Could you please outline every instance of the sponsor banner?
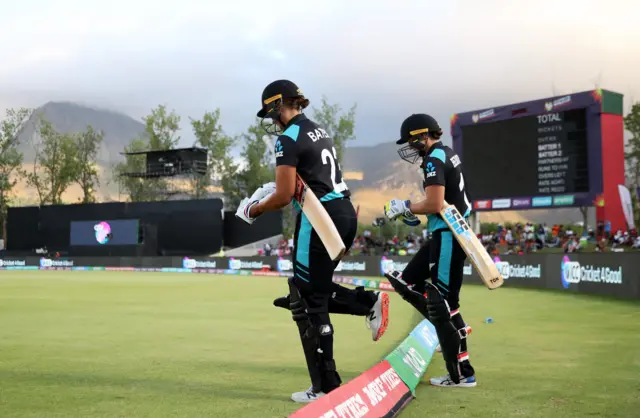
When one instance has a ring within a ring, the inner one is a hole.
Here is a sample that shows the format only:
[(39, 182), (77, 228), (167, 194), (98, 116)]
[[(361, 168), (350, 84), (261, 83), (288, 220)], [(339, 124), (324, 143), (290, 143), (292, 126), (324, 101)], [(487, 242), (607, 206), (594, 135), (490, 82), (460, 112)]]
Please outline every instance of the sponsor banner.
[(390, 271), (396, 270), (397, 271), (403, 271), (406, 267), (411, 259), (411, 257), (405, 257), (381, 256), (379, 264), (380, 268), (379, 269), (378, 275), (384, 276), (384, 274)]
[[(561, 289), (573, 292), (619, 296), (627, 298), (640, 298), (640, 256), (638, 252), (625, 251), (617, 253), (537, 254), (499, 256), (494, 260), (505, 278), (505, 286)], [(27, 256), (23, 257), (7, 254), (1, 260), (0, 270), (36, 270), (135, 271), (151, 272), (202, 273), (286, 277), (291, 276), (290, 259), (273, 257), (246, 257), (238, 259), (223, 257), (208, 258), (174, 257), (77, 257), (55, 258)], [(387, 281), (371, 280), (383, 277), (383, 271), (404, 269), (410, 260), (411, 256), (349, 256), (344, 265), (367, 270), (362, 272), (339, 271), (334, 277), (334, 282), (392, 291), (391, 285)], [(465, 284), (482, 282), (468, 259), (464, 269)]]
[(398, 374), (391, 366), (388, 361), (383, 361), (337, 389), (300, 409), (289, 416), (293, 418), (313, 417), (324, 418), (350, 418), (355, 417), (362, 418), (395, 417), (407, 403), (412, 400), (413, 396)]
[(385, 358), (397, 372), (409, 389), (415, 394), (415, 390), (431, 361), (433, 354), (433, 350), (428, 350), (426, 345), (419, 342), (413, 335), (409, 335), (401, 344)]
[(182, 261), (182, 265), (184, 269), (215, 269), (217, 266), (217, 259), (213, 258), (205, 260), (200, 260), (187, 257), (184, 257)]
[[(357, 274), (361, 275), (365, 274), (371, 270), (369, 266), (373, 259), (369, 257), (357, 257), (347, 256), (341, 260), (335, 270), (336, 273), (345, 274)], [(287, 257), (278, 257), (275, 264), (278, 272), (293, 272), (293, 261)]]
[(572, 261), (570, 257), (565, 255), (560, 264), (560, 278), (563, 286), (567, 290), (571, 285), (583, 283), (596, 283), (610, 285), (622, 285), (622, 265), (612, 266), (607, 266), (582, 263), (579, 261)]
[(511, 199), (495, 199), (492, 201), (492, 205), (493, 209), (506, 209), (511, 207)]
[(551, 196), (546, 196), (544, 197), (534, 197), (532, 200), (532, 207), (542, 207), (551, 206), (553, 202), (553, 200)]
[(25, 267), (28, 265), (26, 260), (24, 259), (0, 259), (0, 267), (7, 269), (10, 269), (20, 267)]
[(512, 200), (512, 206), (515, 208), (524, 208), (532, 206), (532, 202), (531, 198), (515, 198), (513, 199)]
[[(510, 261), (504, 260), (499, 257), (494, 257), (493, 260), (504, 279), (510, 283), (517, 281), (524, 286), (529, 286), (538, 287), (542, 284), (543, 274), (543, 264), (534, 261), (528, 256), (521, 256), (517, 258), (509, 258)], [(539, 281), (536, 283), (532, 283), (535, 281)]]
[(570, 96), (565, 96), (554, 100), (552, 101), (546, 101), (544, 105), (546, 111), (549, 112), (556, 109), (560, 107), (569, 105), (571, 102), (571, 96), (569, 95)]
[(261, 270), (270, 267), (268, 263), (264, 263), (267, 261), (260, 257), (253, 257), (251, 258), (247, 257), (239, 258), (229, 257), (228, 260), (228, 268), (231, 270)]
[(553, 204), (554, 206), (558, 206), (573, 205), (575, 200), (575, 196), (573, 195), (565, 195), (561, 196), (555, 196), (553, 199)]
[(57, 268), (61, 267), (65, 268), (69, 268), (74, 266), (74, 260), (70, 259), (52, 259), (44, 257), (40, 259), (40, 267), (44, 269), (49, 268)]
[(477, 200), (479, 201), (474, 201), (473, 204), (474, 209), (479, 210), (488, 210), (492, 208), (492, 202), (489, 200)]

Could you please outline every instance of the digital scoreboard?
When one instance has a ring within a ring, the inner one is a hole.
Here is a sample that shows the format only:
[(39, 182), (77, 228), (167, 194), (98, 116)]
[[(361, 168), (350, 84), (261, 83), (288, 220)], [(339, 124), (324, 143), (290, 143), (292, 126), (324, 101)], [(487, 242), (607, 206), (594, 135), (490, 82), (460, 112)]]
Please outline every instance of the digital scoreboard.
[(596, 206), (601, 216), (620, 223), (618, 185), (624, 184), (624, 149), (623, 138), (622, 95), (605, 90), (593, 90), (583, 92), (455, 114), (451, 118), (452, 147), (461, 158), (467, 195), (475, 211), (512, 210), (580, 206)]
[(475, 200), (491, 199), (498, 197), (534, 196), (554, 194), (571, 194), (589, 192), (588, 146), (585, 109), (577, 109), (525, 117), (490, 123), (471, 125), (462, 127), (462, 153), (464, 157), (464, 173), (470, 199)]

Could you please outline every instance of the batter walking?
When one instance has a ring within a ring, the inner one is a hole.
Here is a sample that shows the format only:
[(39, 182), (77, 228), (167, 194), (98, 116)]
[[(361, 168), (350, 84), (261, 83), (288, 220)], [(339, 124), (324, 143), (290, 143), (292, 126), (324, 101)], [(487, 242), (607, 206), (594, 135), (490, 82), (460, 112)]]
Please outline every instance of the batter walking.
[[(427, 214), (428, 222), (427, 227), (431, 238), (428, 244), (417, 253), (402, 273), (395, 271), (387, 273), (386, 276), (400, 295), (432, 322), (437, 332), (449, 375), (430, 379), (431, 384), (441, 386), (476, 387), (475, 372), (469, 361), (466, 338), (471, 330), (465, 323), (460, 313), (459, 296), (463, 278), (464, 262), (467, 256), (439, 214), (445, 202), (455, 206), (466, 219), (470, 215), (471, 207), (466, 195), (464, 178), (460, 158), (451, 148), (441, 143), (442, 130), (434, 118), (425, 114), (413, 114), (401, 124), (401, 137), (396, 144), (408, 144), (397, 151), (402, 159), (413, 164), (420, 160), (424, 178), (423, 186), (427, 198), (413, 204), (408, 200), (392, 199), (385, 207), (385, 214), (390, 219), (400, 218), (409, 225), (416, 225), (420, 222), (415, 215)], [(430, 277), (432, 284), (425, 281)]]
[[(347, 249), (353, 244), (357, 229), (356, 213), (350, 199), (350, 192), (343, 180), (333, 141), (326, 131), (306, 117), (302, 112), (310, 102), (293, 82), (286, 80), (277, 80), (268, 85), (263, 91), (260, 110), (258, 114), (267, 133), (279, 135), (275, 145), (276, 167), (276, 184), (266, 185), (257, 190), (252, 197), (242, 201), (236, 215), (249, 223), (263, 212), (280, 210), (291, 202), (294, 195), (297, 172), (321, 202), (333, 221)], [(276, 299), (274, 305), (289, 308), (298, 327), (312, 385), (308, 390), (291, 394), (295, 402), (311, 402), (339, 387), (342, 381), (337, 371), (333, 353), (333, 336), (334, 332), (329, 313), (349, 314), (367, 317), (366, 321), (372, 330), (372, 337), (375, 342), (382, 336), (387, 327), (389, 298), (385, 292), (364, 291), (364, 288), (350, 289), (332, 282), (332, 278), (339, 261), (333, 261), (304, 213), (300, 211), (297, 216), (294, 241), (293, 265), (293, 277), (289, 279), (289, 297)]]

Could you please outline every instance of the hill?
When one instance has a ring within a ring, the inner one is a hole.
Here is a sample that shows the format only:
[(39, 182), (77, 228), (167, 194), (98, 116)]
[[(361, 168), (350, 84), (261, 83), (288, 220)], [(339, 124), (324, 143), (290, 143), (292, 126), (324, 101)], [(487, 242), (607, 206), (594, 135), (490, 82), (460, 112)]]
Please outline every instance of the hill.
[[(120, 154), (133, 138), (140, 137), (145, 134), (145, 127), (143, 123), (121, 113), (108, 110), (90, 107), (68, 102), (49, 102), (36, 109), (20, 135), (20, 150), (24, 155), (24, 169), (28, 171), (32, 168), (35, 154), (34, 147), (38, 140), (38, 136), (36, 132), (36, 122), (40, 116), (52, 123), (54, 128), (61, 133), (76, 133), (84, 131), (90, 125), (95, 129), (104, 133), (104, 139), (98, 154), (97, 162), (99, 167), (100, 186), (97, 193), (100, 200), (118, 200), (118, 192), (117, 185), (111, 180), (111, 167), (123, 159)], [(18, 179), (18, 183), (13, 192), (18, 202), (27, 203), (34, 203), (36, 199), (35, 191), (27, 187), (23, 179)], [(73, 185), (63, 196), (64, 201), (71, 202), (77, 202), (81, 194), (79, 187)]]
[(51, 123), (56, 130), (62, 133), (76, 133), (84, 131), (90, 124), (95, 130), (104, 132), (104, 140), (98, 158), (100, 164), (109, 165), (122, 159), (121, 153), (126, 145), (134, 138), (144, 135), (145, 126), (142, 122), (123, 114), (103, 109), (89, 107), (69, 102), (49, 102), (35, 110), (29, 122), (20, 136), (21, 144), (21, 150), (25, 155), (25, 162), (33, 162), (33, 144), (36, 137), (35, 132), (35, 123), (40, 115)]

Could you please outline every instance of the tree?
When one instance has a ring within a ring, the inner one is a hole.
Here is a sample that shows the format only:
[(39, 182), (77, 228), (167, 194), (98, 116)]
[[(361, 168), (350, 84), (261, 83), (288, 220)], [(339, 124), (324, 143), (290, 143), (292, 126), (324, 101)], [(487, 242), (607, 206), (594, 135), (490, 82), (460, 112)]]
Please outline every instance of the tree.
[(201, 120), (197, 120), (191, 119), (191, 123), (196, 140), (194, 145), (208, 149), (208, 167), (205, 175), (194, 175), (192, 179), (192, 183), (191, 187), (195, 198), (198, 199), (206, 196), (206, 189), (211, 183), (213, 179), (218, 180), (222, 176), (226, 169), (232, 166), (233, 161), (230, 155), (231, 147), (233, 143), (233, 139), (225, 135), (219, 122), (220, 116), (220, 109), (210, 112), (205, 112)]
[(640, 211), (637, 193), (634, 193), (640, 185), (640, 102), (633, 104), (630, 112), (624, 119), (625, 129), (631, 133), (631, 137), (628, 142), (625, 152), (626, 170), (630, 178), (632, 195), (637, 221), (640, 224)]
[[(121, 188), (128, 196), (129, 201), (134, 202), (152, 201), (156, 199), (156, 190), (150, 187), (144, 178), (136, 177), (128, 177), (124, 173), (140, 173), (146, 170), (145, 164), (146, 160), (143, 154), (137, 155), (125, 155), (125, 161), (120, 163), (116, 164), (113, 170), (114, 176)], [(148, 151), (148, 141), (140, 138), (135, 138), (125, 147), (124, 152), (129, 153)]]
[(344, 152), (347, 142), (355, 138), (355, 121), (356, 105), (355, 103), (346, 114), (340, 114), (342, 108), (337, 104), (329, 104), (326, 97), (323, 95), (320, 109), (313, 109), (313, 120), (326, 130), (333, 140), (337, 152), (338, 163), (341, 163)]
[[(145, 124), (145, 138), (134, 138), (125, 149), (125, 153), (173, 149), (178, 143), (181, 137), (178, 135), (180, 118), (173, 109), (169, 114), (165, 105), (160, 105), (156, 108), (151, 110), (151, 114), (141, 119)], [(138, 177), (127, 177), (124, 173), (141, 173), (146, 171), (144, 155), (125, 155), (125, 161), (114, 166), (113, 172), (123, 192), (129, 196), (129, 201), (133, 202), (165, 200), (167, 196), (168, 182), (162, 178), (145, 179)]]
[(249, 126), (246, 133), (242, 134), (241, 138), (244, 143), (244, 147), (241, 156), (244, 161), (243, 167), (239, 167), (231, 161), (226, 161), (223, 165), (223, 177), (221, 182), (223, 186), (225, 197), (230, 208), (237, 208), (238, 205), (242, 198), (249, 196), (258, 188), (264, 184), (274, 180), (275, 174), (273, 170), (270, 166), (270, 155), (267, 151), (267, 144), (262, 139), (264, 132), (258, 120), (257, 121), (253, 125)]
[(23, 154), (18, 151), (20, 133), (32, 114), (32, 109), (21, 108), (17, 110), (11, 109), (6, 110), (6, 118), (0, 122), (0, 225), (4, 226), (6, 219), (6, 214), (9, 201), (9, 195), (16, 184), (17, 180), (13, 178), (15, 174), (19, 173), (23, 160)]
[(50, 204), (62, 204), (62, 195), (77, 178), (78, 171), (76, 145), (73, 135), (58, 133), (51, 123), (40, 116), (36, 129), (40, 137), (41, 141), (34, 146), (35, 154), (32, 172), (26, 174), (27, 184), (35, 188), (41, 205)]
[(180, 142), (180, 136), (177, 134), (179, 130), (180, 116), (173, 110), (169, 113), (167, 112), (166, 105), (160, 105), (156, 108), (151, 110), (151, 114), (143, 118), (145, 125), (145, 131), (148, 136), (149, 149), (154, 150), (166, 150), (174, 148)]
[(95, 131), (92, 126), (88, 126), (85, 131), (75, 136), (74, 140), (76, 149), (77, 177), (74, 181), (81, 187), (83, 195), (81, 203), (92, 203), (96, 202), (95, 190), (99, 183), (98, 173), (96, 161), (99, 148), (103, 140), (103, 132)]

